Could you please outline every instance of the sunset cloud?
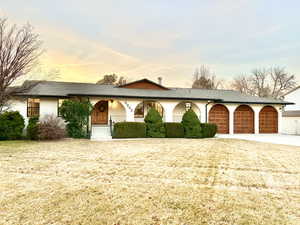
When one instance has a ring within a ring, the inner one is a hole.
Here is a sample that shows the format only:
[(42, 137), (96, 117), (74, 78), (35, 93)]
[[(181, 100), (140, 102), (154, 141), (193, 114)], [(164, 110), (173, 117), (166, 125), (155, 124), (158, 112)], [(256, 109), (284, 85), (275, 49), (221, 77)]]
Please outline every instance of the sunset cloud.
[(300, 32), (298, 24), (299, 18), (297, 10), (300, 6), (299, 1), (292, 1), (282, 9), (282, 1), (276, 0), (270, 4), (257, 0), (185, 1), (174, 0), (171, 5), (169, 1), (101, 1), (91, 0), (83, 2), (79, 0), (69, 1), (44, 1), (32, 0), (26, 1), (26, 6), (20, 8), (20, 2), (16, 0), (4, 0), (1, 5), (0, 15), (7, 16), (12, 23), (23, 24), (29, 21), (44, 41), (46, 52), (40, 60), (44, 68), (60, 70), (60, 80), (85, 82), (96, 82), (105, 74), (115, 73), (125, 76), (130, 80), (146, 77), (154, 79), (161, 75), (166, 83), (171, 86), (190, 86), (192, 81), (192, 75), (196, 67), (202, 64), (208, 65), (221, 79), (231, 79), (235, 75), (248, 72), (256, 67), (271, 66), (285, 66), (291, 73), (300, 74), (299, 58), (300, 44), (299, 40)]

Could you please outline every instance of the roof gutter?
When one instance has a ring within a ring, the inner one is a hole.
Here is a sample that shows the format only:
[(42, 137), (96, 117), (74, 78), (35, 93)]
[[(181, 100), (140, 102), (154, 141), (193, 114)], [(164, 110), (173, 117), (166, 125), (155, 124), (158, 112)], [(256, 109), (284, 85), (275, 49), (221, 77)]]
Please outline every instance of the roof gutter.
[(198, 100), (209, 101), (207, 100), (214, 101), (221, 101), (222, 99), (203, 98), (190, 98), (174, 97), (170, 97), (152, 96), (128, 96), (120, 95), (122, 96), (116, 95), (98, 95), (80, 94), (69, 94), (67, 95), (71, 97), (76, 96), (82, 96), (99, 97), (105, 97), (112, 98), (110, 97), (119, 98), (132, 98), (153, 99), (163, 99), (174, 100), (178, 99), (183, 100), (190, 100), (188, 101), (194, 100)]
[(231, 103), (246, 104), (271, 104), (275, 105), (273, 104), (284, 105), (293, 105), (296, 103), (288, 102), (253, 102), (237, 101), (224, 101), (220, 100), (222, 101), (215, 101), (218, 103)]

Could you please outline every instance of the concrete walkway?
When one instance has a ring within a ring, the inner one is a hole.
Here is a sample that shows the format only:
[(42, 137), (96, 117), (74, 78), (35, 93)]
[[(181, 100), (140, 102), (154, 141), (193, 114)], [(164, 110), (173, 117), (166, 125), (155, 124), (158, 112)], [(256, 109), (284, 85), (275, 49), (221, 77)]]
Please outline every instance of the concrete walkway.
[(236, 134), (232, 135), (226, 134), (219, 134), (218, 133), (217, 138), (226, 138), (239, 139), (256, 141), (263, 142), (271, 143), (276, 144), (280, 144), (289, 145), (300, 146), (300, 136), (294, 135), (273, 134)]

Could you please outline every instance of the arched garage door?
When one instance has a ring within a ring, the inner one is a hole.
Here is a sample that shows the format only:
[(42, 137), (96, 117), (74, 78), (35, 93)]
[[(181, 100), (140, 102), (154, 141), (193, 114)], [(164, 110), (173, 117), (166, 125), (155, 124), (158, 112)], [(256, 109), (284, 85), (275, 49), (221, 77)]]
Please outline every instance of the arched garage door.
[(229, 112), (227, 108), (224, 105), (218, 104), (212, 107), (209, 112), (209, 121), (210, 123), (214, 123), (217, 125), (218, 129), (217, 133), (221, 133), (225, 134), (229, 133)]
[(234, 113), (234, 133), (254, 133), (254, 113), (252, 109), (248, 106), (246, 105), (242, 105), (238, 107), (237, 108)]
[(259, 132), (262, 133), (278, 133), (278, 114), (275, 108), (271, 106), (266, 106), (262, 108), (259, 114)]

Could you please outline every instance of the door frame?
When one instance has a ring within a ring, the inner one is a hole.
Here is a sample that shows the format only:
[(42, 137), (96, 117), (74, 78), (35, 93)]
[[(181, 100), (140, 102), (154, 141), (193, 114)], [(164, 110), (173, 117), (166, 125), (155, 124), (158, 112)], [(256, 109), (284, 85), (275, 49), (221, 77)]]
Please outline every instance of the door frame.
[[(91, 114), (91, 124), (94, 125), (108, 125), (109, 117), (109, 102), (106, 100), (99, 100), (94, 106), (92, 111)], [(106, 107), (107, 105), (106, 110), (107, 108), (106, 113), (106, 121), (104, 122), (94, 122), (93, 119), (94, 116), (93, 113), (98, 104), (100, 104), (101, 103), (106, 103)]]

